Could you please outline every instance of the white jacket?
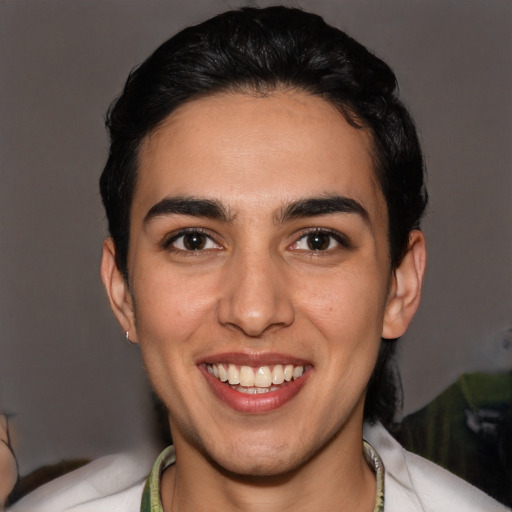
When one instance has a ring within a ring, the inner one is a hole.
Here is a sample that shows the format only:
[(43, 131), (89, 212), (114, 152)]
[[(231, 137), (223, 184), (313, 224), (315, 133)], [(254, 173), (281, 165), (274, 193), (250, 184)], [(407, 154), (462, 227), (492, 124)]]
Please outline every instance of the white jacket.
[[(385, 512), (503, 512), (510, 510), (497, 502), (473, 486), (429, 461), (407, 451), (380, 425), (371, 426), (365, 425), (364, 437), (380, 455), (385, 468), (384, 484)], [(46, 484), (21, 500), (8, 510), (11, 512), (139, 512), (142, 493), (145, 480), (152, 466), (147, 457), (124, 455), (115, 455), (101, 458), (75, 471)]]

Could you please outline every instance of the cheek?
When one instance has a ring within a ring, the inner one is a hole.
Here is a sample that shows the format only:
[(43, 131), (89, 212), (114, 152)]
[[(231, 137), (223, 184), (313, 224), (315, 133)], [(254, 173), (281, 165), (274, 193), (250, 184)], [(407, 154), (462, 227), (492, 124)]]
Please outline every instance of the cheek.
[(197, 370), (194, 356), (207, 338), (209, 331), (208, 326), (215, 311), (213, 286), (203, 279), (195, 279), (176, 275), (168, 276), (156, 270), (152, 273), (147, 273), (138, 281), (141, 285), (137, 294), (137, 281), (134, 279), (135, 299), (135, 319), (142, 358), (149, 378), (156, 392), (162, 399), (168, 408), (180, 410), (186, 409), (181, 383), (188, 382), (188, 391), (192, 392), (190, 383), (194, 381)]
[(339, 272), (324, 283), (318, 282), (303, 288), (302, 299), (302, 310), (304, 315), (325, 342), (317, 345), (316, 349), (324, 354), (319, 359), (319, 370), (326, 382), (333, 382), (338, 392), (334, 394), (333, 399), (338, 406), (340, 402), (349, 402), (363, 393), (373, 370), (380, 346), (386, 293), (386, 286), (382, 278), (382, 273), (368, 271), (368, 266), (365, 272)]
[(134, 284), (135, 294), (135, 314), (138, 337), (143, 344), (161, 344), (165, 347), (171, 343), (176, 346), (185, 341), (210, 320), (215, 310), (215, 285), (209, 279), (185, 277), (174, 274), (167, 276), (163, 272), (156, 271), (145, 275), (139, 281), (142, 285), (137, 287), (137, 280)]
[(302, 285), (297, 299), (304, 314), (327, 339), (345, 339), (357, 342), (360, 336), (369, 336), (380, 340), (387, 293), (386, 285), (383, 281), (381, 272), (368, 272), (368, 266), (364, 272), (342, 271), (314, 281), (305, 281)]

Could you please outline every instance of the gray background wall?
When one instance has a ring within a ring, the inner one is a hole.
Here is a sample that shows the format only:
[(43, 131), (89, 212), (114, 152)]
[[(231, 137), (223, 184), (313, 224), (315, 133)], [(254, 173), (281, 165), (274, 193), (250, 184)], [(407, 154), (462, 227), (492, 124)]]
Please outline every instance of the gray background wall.
[[(126, 344), (108, 309), (98, 275), (101, 242), (106, 230), (96, 184), (107, 152), (102, 117), (110, 101), (119, 92), (128, 71), (174, 31), (225, 9), (244, 4), (266, 5), (271, 2), (119, 0), (4, 0), (0, 2), (0, 292), (0, 410), (9, 413), (22, 475), (38, 466), (71, 457), (93, 457), (149, 443), (152, 421), (150, 397), (136, 348)], [(512, 367), (511, 350), (503, 341), (507, 329), (512, 326), (512, 173), (512, 3), (508, 0), (301, 0), (300, 6), (316, 11), (363, 42), (391, 64), (397, 73), (403, 97), (411, 109), (420, 129), (429, 168), (430, 212), (425, 227), (429, 245), (429, 269), (422, 307), (408, 335), (400, 342), (406, 413), (423, 406), (463, 372), (480, 369), (495, 370)]]

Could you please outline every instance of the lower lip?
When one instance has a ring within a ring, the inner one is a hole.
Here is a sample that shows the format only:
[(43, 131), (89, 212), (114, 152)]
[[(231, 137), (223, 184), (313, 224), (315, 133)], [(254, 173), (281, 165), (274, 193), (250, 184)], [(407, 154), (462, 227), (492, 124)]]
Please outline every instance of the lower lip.
[(306, 371), (302, 377), (284, 384), (278, 389), (264, 393), (254, 394), (248, 394), (237, 391), (213, 376), (207, 371), (205, 365), (198, 366), (205, 377), (213, 392), (220, 400), (236, 411), (253, 414), (260, 414), (269, 412), (278, 409), (294, 398), (299, 392), (309, 376), (311, 371)]

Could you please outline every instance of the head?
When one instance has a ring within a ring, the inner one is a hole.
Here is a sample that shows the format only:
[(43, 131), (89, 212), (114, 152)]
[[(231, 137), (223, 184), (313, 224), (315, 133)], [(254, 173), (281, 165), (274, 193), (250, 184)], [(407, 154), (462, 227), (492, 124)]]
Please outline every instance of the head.
[[(260, 9), (249, 8), (222, 14), (194, 27), (187, 28), (163, 44), (141, 65), (130, 74), (123, 92), (110, 109), (107, 119), (111, 140), (110, 152), (100, 183), (102, 197), (115, 250), (116, 265), (128, 284), (130, 279), (128, 256), (130, 245), (130, 225), (133, 198), (138, 185), (142, 146), (148, 137), (164, 124), (175, 111), (197, 100), (231, 94), (265, 98), (278, 92), (297, 92), (321, 99), (336, 109), (355, 130), (367, 130), (370, 136), (371, 153), (374, 176), (385, 202), (387, 213), (388, 262), (391, 272), (400, 265), (409, 247), (411, 231), (418, 229), (427, 202), (423, 181), (423, 159), (414, 125), (407, 111), (398, 98), (395, 75), (388, 66), (343, 32), (326, 24), (319, 16), (283, 7)], [(379, 420), (389, 424), (395, 413), (396, 392), (390, 379), (389, 361), (395, 346), (393, 342), (383, 341), (376, 366), (368, 387), (365, 416), (368, 420)]]

